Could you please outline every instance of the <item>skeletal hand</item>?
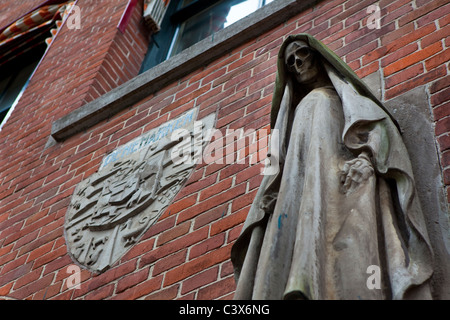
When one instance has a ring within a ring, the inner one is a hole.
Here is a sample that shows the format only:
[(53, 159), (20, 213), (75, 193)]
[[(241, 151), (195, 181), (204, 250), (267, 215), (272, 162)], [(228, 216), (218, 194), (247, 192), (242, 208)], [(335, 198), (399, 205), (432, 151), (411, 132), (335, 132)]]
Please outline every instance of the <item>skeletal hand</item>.
[(373, 174), (374, 170), (372, 165), (367, 155), (362, 153), (359, 157), (352, 160), (346, 162), (341, 172), (341, 182), (343, 185), (343, 189), (344, 193), (348, 192), (349, 190), (353, 190), (360, 184), (369, 178)]

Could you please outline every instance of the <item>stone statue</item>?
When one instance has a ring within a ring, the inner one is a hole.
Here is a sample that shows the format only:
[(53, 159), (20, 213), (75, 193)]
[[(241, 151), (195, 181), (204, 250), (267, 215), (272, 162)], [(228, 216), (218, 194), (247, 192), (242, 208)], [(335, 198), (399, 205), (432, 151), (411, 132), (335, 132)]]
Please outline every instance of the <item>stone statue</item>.
[(431, 299), (429, 280), (433, 272), (432, 264), (433, 256), (420, 204), (416, 193), (410, 161), (397, 124), (383, 105), (344, 62), (319, 41), (306, 33), (288, 37), (281, 46), (278, 57), (278, 67), (271, 112), (271, 132), (278, 131), (279, 139), (271, 142), (271, 161), (278, 161), (279, 169), (276, 174), (264, 176), (240, 235), (232, 249), (231, 258), (234, 266), (237, 285), (235, 299)]

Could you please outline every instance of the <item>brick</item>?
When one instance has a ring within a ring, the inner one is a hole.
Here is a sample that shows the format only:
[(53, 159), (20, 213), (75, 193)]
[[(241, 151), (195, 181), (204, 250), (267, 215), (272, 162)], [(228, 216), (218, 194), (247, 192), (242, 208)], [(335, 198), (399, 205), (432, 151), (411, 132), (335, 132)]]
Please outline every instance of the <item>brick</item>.
[(53, 247), (54, 243), (53, 241), (51, 242), (46, 244), (34, 250), (30, 253), (28, 257), (27, 262), (33, 261), (47, 253), (50, 252)]
[(160, 217), (157, 223), (150, 228), (144, 235), (141, 240), (141, 241), (152, 237), (159, 234), (164, 231), (169, 229), (173, 227), (175, 224), (176, 217), (172, 215), (173, 216), (165, 217)]
[(8, 296), (12, 288), (13, 284), (14, 283), (11, 283), (2, 287), (0, 287), (0, 296), (4, 296), (2, 297)]
[(386, 88), (389, 88), (413, 78), (423, 73), (424, 71), (423, 65), (422, 63), (418, 63), (399, 72), (387, 78), (385, 81)]
[(448, 25), (426, 36), (422, 39), (421, 38), (421, 43), (422, 47), (426, 47), (429, 46), (434, 43), (439, 42), (440, 42), (447, 37), (450, 33), (450, 25)]
[[(207, 177), (191, 183), (187, 185), (183, 188), (182, 189), (177, 196), (177, 198), (182, 198), (193, 193), (198, 191), (216, 182), (218, 174), (217, 173)], [(188, 184), (190, 182), (192, 177), (188, 180)], [(202, 172), (199, 173), (203, 174)]]
[(441, 164), (443, 167), (447, 167), (450, 166), (450, 150), (446, 150), (448, 151), (444, 151), (441, 156)]
[(249, 192), (245, 194), (245, 195), (233, 200), (232, 205), (232, 213), (240, 209), (249, 205), (253, 202), (253, 198), (254, 200), (256, 193), (256, 189), (255, 191)]
[(194, 300), (196, 299), (196, 295), (195, 292), (193, 292), (191, 293), (180, 297), (176, 300)]
[[(24, 255), (29, 252), (30, 252), (39, 247), (50, 242), (61, 236), (61, 230), (56, 230), (51, 232), (44, 235), (42, 235), (35, 240), (21, 246), (19, 250), (19, 257), (20, 255)], [(41, 219), (45, 221), (50, 221), (46, 219), (48, 218), (45, 219)], [(40, 233), (40, 230), (36, 230), (39, 231)]]
[(58, 270), (63, 269), (66, 271), (68, 266), (73, 263), (73, 262), (69, 255), (65, 255), (48, 263), (44, 267), (43, 275), (45, 275)]
[(182, 90), (180, 90), (175, 94), (175, 98), (176, 100), (181, 98), (182, 97), (187, 95), (200, 88), (200, 81), (194, 83)]
[(446, 117), (436, 122), (435, 132), (436, 136), (440, 136), (440, 135), (448, 132), (450, 127), (450, 117)]
[(171, 205), (169, 206), (168, 211), (170, 211), (170, 214), (175, 214), (186, 209), (187, 208), (191, 207), (196, 203), (197, 199), (197, 195), (195, 194), (188, 197), (182, 199), (175, 202)]
[(386, 100), (388, 100), (398, 95), (416, 87), (423, 84), (431, 82), (446, 75), (446, 69), (444, 65), (440, 67), (435, 69), (427, 73), (421, 75), (413, 79), (407, 81), (387, 90), (385, 94)]
[[(245, 132), (250, 129), (254, 130), (258, 130), (263, 126), (267, 125), (268, 122), (263, 123), (261, 126), (256, 125), (254, 122), (260, 121), (262, 119), (266, 120), (263, 116), (270, 116), (270, 106), (268, 105), (265, 106), (261, 105), (261, 108), (252, 108), (252, 110), (257, 110), (248, 114), (247, 114), (245, 118), (239, 119), (235, 121), (229, 125), (229, 129), (238, 130), (243, 128)], [(259, 103), (263, 102), (262, 100), (255, 103)]]
[(442, 152), (446, 150), (450, 149), (450, 131), (449, 133), (441, 135), (438, 139), (439, 150)]
[(178, 99), (175, 99), (174, 102), (161, 110), (161, 114), (163, 114), (176, 109), (181, 106), (188, 103), (193, 101), (198, 97), (204, 94), (210, 90), (211, 84), (208, 84)]
[(209, 253), (201, 256), (182, 265), (166, 273), (164, 280), (164, 286), (168, 286), (173, 284), (179, 281), (187, 278), (199, 272), (215, 265), (224, 261), (230, 257), (231, 245), (229, 245)]
[(225, 192), (231, 187), (233, 178), (229, 178), (216, 183), (211, 185), (200, 192), (200, 196), (199, 201), (203, 201), (206, 199), (219, 194), (225, 191)]
[(411, 54), (385, 67), (384, 70), (386, 76), (390, 75), (403, 69), (427, 58), (433, 55), (442, 50), (442, 43), (435, 43), (435, 44)]
[(450, 188), (448, 187), (446, 188), (447, 196), (447, 202), (450, 203)]
[(245, 113), (245, 111), (244, 109), (240, 109), (218, 120), (216, 125), (218, 129), (219, 128), (223, 128), (224, 127), (231, 122), (232, 122), (243, 117)]
[(382, 46), (386, 46), (388, 52), (394, 51), (407, 45), (413, 43), (436, 30), (436, 25), (432, 23), (427, 25), (426, 25), (417, 29), (413, 32), (408, 33), (401, 37), (384, 39), (382, 37), (381, 42)]
[(450, 15), (446, 15), (448, 16), (444, 16), (443, 18), (439, 19), (439, 26), (442, 28), (450, 23)]
[(202, 79), (202, 85), (204, 85), (210, 82), (211, 82), (227, 73), (227, 72), (226, 68), (223, 68), (216, 71), (209, 74), (209, 75)]
[(53, 276), (54, 275), (50, 274), (22, 287), (10, 294), (10, 296), (21, 300), (26, 298), (32, 295), (36, 292), (47, 287), (52, 283)]
[(245, 219), (248, 213), (249, 207), (248, 207), (224, 217), (212, 224), (210, 234), (213, 235), (218, 234), (227, 230), (245, 221)]
[(314, 26), (318, 26), (319, 25), (323, 22), (330, 19), (330, 18), (335, 16), (340, 13), (343, 12), (343, 7), (342, 5), (338, 5), (336, 6), (325, 11), (326, 12), (322, 14), (317, 16), (313, 21), (314, 22)]
[(200, 289), (197, 298), (199, 300), (209, 300), (216, 299), (220, 297), (235, 291), (236, 287), (235, 281), (233, 276), (230, 276), (222, 280), (214, 283), (204, 288)]
[(432, 95), (431, 98), (431, 102), (432, 106), (435, 106), (441, 104), (445, 102), (450, 101), (450, 87), (447, 87), (447, 88)]
[(230, 189), (225, 193), (220, 194), (210, 198), (180, 213), (178, 217), (178, 223), (185, 221), (194, 217), (212, 208), (222, 204), (241, 195), (245, 192), (245, 185), (241, 183), (241, 185), (234, 187)]
[(135, 300), (141, 297), (149, 294), (161, 288), (163, 276), (162, 275), (157, 277), (147, 280), (136, 286), (130, 288), (122, 293), (118, 294), (111, 298), (113, 300)]
[(76, 293), (81, 295), (82, 294), (93, 291), (100, 287), (105, 286), (104, 285), (133, 272), (136, 270), (136, 260), (131, 260), (121, 265), (117, 265), (112, 268), (101, 274), (95, 275), (87, 284), (81, 286), (81, 290), (76, 290)]
[(186, 261), (187, 252), (187, 248), (183, 250), (179, 251), (171, 255), (169, 255), (157, 261), (153, 269), (152, 276), (155, 276), (161, 273), (171, 269), (182, 264)]
[(385, 23), (397, 20), (397, 19), (414, 10), (411, 2), (407, 0), (402, 0), (404, 1), (399, 1), (391, 2), (388, 6), (387, 4), (385, 5), (381, 3), (379, 3), (380, 8), (382, 12), (386, 11), (386, 13), (382, 18), (382, 23)]
[(41, 290), (35, 294), (33, 295), (32, 299), (35, 300), (46, 300), (50, 299), (60, 293), (62, 286), (63, 282), (61, 281), (59, 282), (51, 285), (47, 288)]
[(184, 249), (207, 238), (208, 237), (209, 229), (208, 227), (205, 227), (194, 231), (182, 237), (171, 242), (167, 243), (163, 246), (155, 249), (143, 255), (140, 260), (139, 268), (143, 268), (147, 265), (152, 264), (162, 258), (176, 252)]
[[(450, 48), (449, 48), (437, 54), (430, 58), (425, 61), (425, 66), (427, 70), (428, 71), (429, 71), (448, 62), (450, 59)], [(450, 32), (450, 27), (449, 30)]]
[(375, 72), (379, 69), (379, 63), (378, 61), (374, 61), (374, 62), (366, 66), (355, 71), (356, 74), (361, 78), (363, 78), (370, 74), (374, 73)]
[(448, 168), (444, 170), (444, 182), (447, 186), (448, 185), (450, 184), (450, 168)]
[(350, 1), (349, 3), (348, 1), (344, 3), (344, 11), (341, 13), (335, 16), (331, 19), (331, 23), (333, 24), (339, 21), (342, 21), (349, 17), (350, 17), (356, 13), (363, 11), (366, 12), (367, 7), (374, 2), (369, 0), (370, 1), (361, 1), (357, 4), (356, 5), (352, 5)]
[(28, 264), (23, 264), (12, 270), (8, 272), (3, 273), (3, 268), (2, 271), (2, 275), (0, 278), (0, 286), (2, 286), (19, 278), (27, 274), (31, 271), (32, 265), (32, 263), (26, 263)]
[(346, 61), (349, 62), (362, 57), (376, 49), (378, 46), (377, 41), (373, 41), (369, 43), (354, 51), (350, 53), (346, 56)]
[(402, 26), (407, 23), (418, 18), (423, 16), (431, 11), (444, 5), (447, 4), (447, 0), (437, 0), (430, 2), (427, 4), (416, 9), (399, 19), (399, 26)]
[(432, 83), (432, 84), (430, 87), (430, 93), (435, 93), (440, 90), (446, 88), (450, 86), (450, 75), (447, 76), (441, 79), (439, 79)]
[(246, 63), (254, 61), (254, 53), (252, 52), (232, 63), (227, 67), (227, 72), (230, 72), (246, 64)]
[(146, 296), (144, 300), (173, 300), (177, 297), (180, 285), (175, 285)]
[(43, 269), (41, 268), (30, 272), (23, 276), (15, 282), (14, 286), (14, 290), (16, 290), (30, 283), (39, 279), (41, 275)]
[(225, 242), (225, 234), (222, 233), (211, 237), (210, 238), (191, 247), (189, 255), (189, 260), (191, 260), (210, 251), (221, 247)]
[(207, 284), (209, 284), (213, 282), (217, 279), (219, 267), (215, 267), (202, 272), (198, 274), (184, 281), (183, 281), (181, 289), (181, 294), (186, 294)]
[(355, 60), (349, 63), (346, 64), (353, 70), (356, 70), (360, 68), (361, 68), (361, 64), (360, 60)]
[(195, 217), (194, 222), (194, 230), (195, 230), (204, 226), (226, 215), (228, 206), (228, 204), (223, 204), (223, 205), (215, 207)]
[[(12, 243), (11, 245), (5, 246), (1, 248), (0, 249), (0, 257), (1, 257), (8, 253), (11, 253), (13, 247)], [(2, 271), (3, 273), (3, 269), (0, 269)]]
[(191, 226), (191, 222), (185, 222), (175, 227), (160, 234), (157, 239), (157, 246), (160, 246), (167, 242), (171, 241), (189, 232)]
[(236, 183), (237, 185), (245, 181), (247, 181), (251, 178), (257, 175), (259, 175), (263, 167), (264, 166), (260, 165), (256, 164), (256, 165), (249, 166), (249, 167), (245, 169), (240, 171), (236, 176)]
[(121, 279), (117, 282), (117, 287), (116, 285), (115, 293), (119, 293), (144, 281), (148, 279), (149, 269), (147, 268), (144, 269), (126, 276)]
[(444, 118), (448, 116), (450, 116), (450, 101), (439, 106), (433, 108), (433, 112), (434, 120), (437, 121)]
[(433, 11), (429, 12), (429, 13), (417, 20), (417, 26), (421, 26), (439, 19), (444, 16), (448, 16), (450, 12), (450, 4), (446, 4), (448, 5), (441, 6)]
[(220, 276), (222, 278), (226, 277), (226, 276), (234, 274), (234, 268), (232, 263), (231, 260), (226, 262), (225, 262), (221, 265)]
[(90, 292), (85, 298), (87, 300), (101, 300), (111, 296), (114, 291), (114, 284), (110, 284), (97, 289)]
[(258, 101), (261, 97), (261, 93), (259, 92), (254, 93), (247, 96), (245, 96), (245, 90), (241, 90), (233, 96), (227, 99), (223, 100), (219, 103), (219, 108), (218, 117), (219, 119), (231, 113), (240, 109), (244, 109), (245, 107), (253, 102)]
[(67, 254), (67, 248), (64, 246), (57, 249), (52, 250), (52, 251), (36, 260), (33, 266), (33, 268), (37, 268), (46, 264), (62, 256)]
[[(268, 70), (269, 75), (258, 81), (257, 77), (254, 79), (254, 83), (248, 87), (248, 93), (251, 94), (255, 92), (257, 92), (271, 85), (275, 82), (276, 76), (276, 75), (272, 70)], [(261, 73), (261, 77), (266, 75), (262, 74)], [(238, 86), (237, 91), (239, 88)]]
[(225, 98), (230, 96), (230, 95), (234, 94), (235, 90), (234, 88), (231, 88), (227, 90), (224, 90), (222, 86), (221, 86), (213, 88), (195, 99), (195, 106), (202, 106), (205, 104), (209, 106), (213, 105)]

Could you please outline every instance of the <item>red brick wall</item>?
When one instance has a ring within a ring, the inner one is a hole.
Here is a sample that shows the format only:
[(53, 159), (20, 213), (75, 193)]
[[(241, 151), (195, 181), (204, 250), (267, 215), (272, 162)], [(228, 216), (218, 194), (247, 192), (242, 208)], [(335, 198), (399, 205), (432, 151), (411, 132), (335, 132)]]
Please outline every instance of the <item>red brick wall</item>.
[(47, 146), (52, 122), (135, 75), (146, 47), (146, 36), (139, 28), (138, 7), (124, 35), (118, 33), (116, 26), (127, 1), (96, 1), (80, 0), (78, 4), (82, 10), (82, 30), (63, 29), (0, 135), (0, 294), (22, 299), (205, 299), (232, 298), (235, 287), (229, 255), (232, 244), (237, 237), (262, 177), (259, 173), (260, 166), (245, 164), (200, 164), (167, 211), (134, 247), (111, 269), (97, 276), (83, 269), (81, 289), (68, 289), (65, 282), (68, 278), (67, 267), (73, 263), (68, 255), (63, 235), (64, 216), (76, 184), (97, 170), (103, 156), (119, 146), (193, 107), (200, 107), (200, 117), (217, 110), (218, 119), (216, 127), (224, 133), (226, 129), (268, 129), (277, 50), (287, 34), (309, 32), (325, 42), (362, 77), (380, 70), (384, 78), (384, 99), (389, 100), (419, 85), (426, 84), (435, 127), (447, 192), (450, 201), (450, 172), (449, 39), (450, 5), (447, 1), (401, 0), (379, 1), (382, 19), (380, 29), (368, 29), (367, 24), (367, 7), (376, 1), (344, 0), (327, 0), (238, 48), (109, 119), (60, 143)]
[(15, 21), (20, 17), (32, 10), (44, 2), (41, 0), (32, 0), (28, 1), (16, 1), (13, 6), (9, 1), (0, 1), (0, 28), (2, 29), (8, 25)]

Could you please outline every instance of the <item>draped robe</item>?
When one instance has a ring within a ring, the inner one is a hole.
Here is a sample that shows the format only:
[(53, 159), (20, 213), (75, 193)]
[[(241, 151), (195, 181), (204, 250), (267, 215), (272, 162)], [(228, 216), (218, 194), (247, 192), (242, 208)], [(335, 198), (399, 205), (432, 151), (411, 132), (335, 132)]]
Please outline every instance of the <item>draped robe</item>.
[[(236, 299), (431, 299), (428, 281), (432, 273), (432, 252), (427, 235), (423, 214), (415, 192), (413, 175), (407, 152), (399, 131), (392, 118), (379, 102), (362, 94), (353, 80), (357, 76), (341, 69), (337, 58), (325, 53), (325, 69), (333, 85), (315, 89), (305, 95), (297, 105), (293, 104), (294, 89), (293, 80), (280, 79), (283, 50), (288, 42), (297, 39), (306, 40), (323, 54), (324, 46), (307, 34), (288, 38), (279, 53), (279, 73), (276, 86), (275, 93), (272, 114), (272, 128), (279, 133), (277, 141), (273, 141), (272, 148), (276, 148), (280, 169), (275, 175), (265, 175), (252, 205), (240, 236), (232, 248), (232, 258), (237, 282)], [(343, 190), (340, 173), (346, 162), (357, 157), (363, 151), (370, 153), (374, 174), (358, 186), (347, 191)], [(372, 270), (379, 271), (379, 289), (370, 285)]]

